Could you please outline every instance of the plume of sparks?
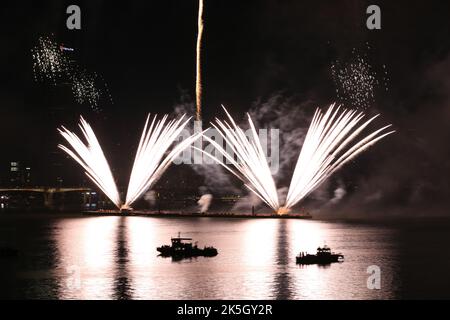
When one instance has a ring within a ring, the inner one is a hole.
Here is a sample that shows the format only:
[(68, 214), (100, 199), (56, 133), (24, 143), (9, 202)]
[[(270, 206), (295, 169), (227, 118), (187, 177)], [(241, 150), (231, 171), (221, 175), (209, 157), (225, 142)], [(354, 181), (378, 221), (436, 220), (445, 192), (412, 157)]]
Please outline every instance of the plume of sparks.
[(80, 72), (73, 75), (71, 79), (72, 79), (72, 88), (73, 94), (77, 103), (82, 104), (86, 102), (95, 110), (97, 110), (101, 94), (96, 85), (96, 74), (90, 74), (86, 72)]
[(62, 126), (58, 131), (72, 147), (72, 150), (63, 145), (57, 145), (84, 168), (86, 174), (112, 202), (118, 209), (131, 209), (131, 204), (143, 195), (161, 176), (175, 158), (205, 132), (200, 132), (185, 139), (169, 151), (170, 147), (175, 141), (190, 119), (183, 121), (184, 115), (177, 120), (167, 121), (168, 115), (157, 121), (157, 116), (154, 116), (149, 127), (150, 114), (147, 118), (137, 151), (129, 182), (125, 203), (122, 202), (110, 168), (100, 145), (90, 125), (81, 117), (79, 126), (87, 142), (87, 145), (74, 133)]
[(47, 80), (56, 85), (58, 80), (62, 79), (67, 74), (72, 73), (71, 61), (63, 53), (60, 49), (57, 43), (48, 37), (40, 37), (36, 46), (31, 50), (33, 61), (33, 72), (36, 81), (42, 81)]
[(167, 119), (167, 114), (160, 120), (156, 121), (156, 115), (149, 126), (150, 114), (147, 118), (137, 151), (131, 174), (125, 203), (122, 208), (126, 209), (155, 183), (168, 167), (173, 160), (186, 148), (204, 133), (202, 132), (192, 135), (181, 142), (166, 155), (170, 146), (172, 145), (186, 125), (189, 122), (190, 118), (182, 122), (185, 116), (184, 115), (177, 120), (172, 120), (166, 123)]
[(70, 145), (74, 151), (61, 144), (57, 146), (64, 151), (83, 167), (86, 174), (119, 209), (121, 205), (120, 197), (111, 170), (96, 136), (90, 125), (81, 116), (79, 126), (88, 144), (86, 144), (74, 133), (62, 126), (58, 131)]
[(373, 132), (354, 144), (354, 141), (361, 132), (375, 119), (380, 115), (377, 115), (360, 124), (361, 121), (364, 117), (364, 113), (353, 110), (344, 110), (340, 113), (340, 107), (335, 108), (332, 104), (324, 114), (320, 109), (317, 109), (307, 133), (291, 181), (284, 208), (288, 210), (304, 198), (321, 184), (326, 179), (348, 162), (365, 150), (383, 138), (395, 132), (396, 131), (386, 131), (391, 125), (385, 126)]
[(53, 86), (70, 84), (75, 101), (79, 104), (88, 104), (92, 110), (98, 112), (100, 111), (99, 104), (102, 97), (109, 98), (112, 104), (112, 99), (105, 81), (94, 72), (90, 72), (78, 64), (76, 60), (71, 58), (66, 52), (73, 52), (74, 49), (65, 47), (59, 44), (51, 37), (40, 37), (36, 46), (31, 50), (33, 61), (33, 70), (35, 81), (49, 81)]
[(198, 28), (196, 48), (196, 120), (199, 121), (201, 120), (202, 100), (202, 86), (201, 63), (201, 50), (203, 31), (204, 27), (203, 20), (203, 0), (199, 0), (198, 19)]
[(223, 107), (231, 123), (223, 122), (216, 118), (216, 123), (211, 124), (223, 138), (226, 143), (237, 156), (237, 160), (231, 155), (220, 145), (209, 137), (205, 136), (203, 137), (214, 146), (232, 165), (234, 169), (227, 165), (210, 154), (206, 152), (203, 153), (216, 161), (237, 177), (244, 182), (245, 186), (257, 195), (258, 197), (275, 211), (280, 207), (275, 183), (273, 178), (258, 136), (254, 124), (248, 114), (248, 120), (253, 137), (253, 139), (249, 140), (242, 129), (236, 123), (227, 110)]
[(374, 103), (377, 89), (384, 87), (384, 91), (388, 91), (388, 86), (389, 78), (387, 72), (386, 65), (382, 65), (382, 70), (376, 71), (377, 68), (370, 63), (369, 55), (370, 47), (368, 43), (366, 48), (361, 49), (361, 52), (353, 47), (350, 57), (344, 60), (335, 60), (331, 66), (331, 74), (336, 87), (337, 100), (346, 105), (353, 106), (363, 109), (367, 109)]
[(352, 110), (341, 110), (333, 104), (325, 113), (317, 109), (307, 133), (292, 177), (285, 204), (280, 205), (276, 186), (255, 128), (249, 115), (248, 120), (253, 138), (249, 140), (224, 107), (230, 122), (217, 120), (213, 125), (236, 156), (237, 160), (222, 147), (209, 137), (203, 137), (208, 141), (229, 161), (231, 167), (207, 152), (203, 153), (216, 161), (237, 177), (244, 182), (245, 186), (255, 194), (278, 214), (284, 214), (289, 212), (293, 206), (297, 204), (340, 168), (359, 154), (383, 138), (396, 131), (385, 132), (391, 125), (386, 126), (373, 132), (355, 143), (354, 141), (357, 137), (379, 114), (360, 124), (365, 114)]

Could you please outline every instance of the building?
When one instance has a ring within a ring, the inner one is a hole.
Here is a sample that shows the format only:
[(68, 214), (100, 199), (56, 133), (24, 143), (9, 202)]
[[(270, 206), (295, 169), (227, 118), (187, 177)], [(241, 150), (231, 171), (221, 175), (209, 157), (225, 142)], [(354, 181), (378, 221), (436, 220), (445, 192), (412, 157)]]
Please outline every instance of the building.
[(18, 161), (12, 161), (10, 162), (9, 171), (9, 185), (12, 187), (19, 187), (30, 186), (32, 182), (32, 180), (31, 167), (22, 165), (22, 163)]

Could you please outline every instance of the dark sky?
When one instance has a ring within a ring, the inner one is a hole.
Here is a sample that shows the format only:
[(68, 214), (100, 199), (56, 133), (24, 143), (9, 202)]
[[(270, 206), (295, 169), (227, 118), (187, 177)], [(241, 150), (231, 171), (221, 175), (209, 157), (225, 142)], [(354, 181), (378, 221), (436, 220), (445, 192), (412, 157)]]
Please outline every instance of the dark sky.
[[(393, 123), (398, 131), (397, 136), (361, 159), (366, 166), (342, 173), (346, 180), (355, 182), (359, 191), (348, 197), (347, 206), (355, 207), (380, 189), (384, 189), (379, 203), (401, 208), (425, 208), (431, 202), (441, 209), (450, 189), (447, 180), (450, 175), (449, 119), (450, 61), (449, 18), (449, 1), (367, 1), (345, 0), (340, 1), (248, 0), (205, 0), (204, 69), (204, 120), (210, 120), (221, 113), (220, 104), (227, 105), (235, 116), (240, 116), (258, 101), (264, 101), (275, 94), (292, 97), (293, 105), (310, 100), (317, 106), (324, 106), (336, 100), (335, 88), (330, 72), (330, 65), (334, 60), (347, 58), (353, 49), (370, 47), (369, 57), (374, 67), (386, 65), (390, 75), (389, 92), (379, 93), (368, 113), (382, 112), (384, 121)], [(132, 1), (54, 1), (4, 2), (0, 11), (0, 36), (2, 40), (0, 84), (0, 108), (2, 152), (0, 156), (3, 173), (10, 160), (26, 161), (33, 166), (37, 184), (51, 184), (53, 177), (52, 162), (62, 162), (68, 183), (76, 183), (82, 172), (72, 162), (52, 153), (61, 140), (55, 128), (62, 123), (73, 129), (81, 113), (95, 126), (113, 167), (117, 167), (119, 179), (126, 178), (131, 160), (147, 112), (171, 113), (183, 94), (194, 95), (197, 4), (196, 0)], [(101, 75), (109, 87), (113, 103), (103, 98), (100, 113), (93, 112), (88, 106), (75, 103), (68, 87), (56, 87), (33, 81), (31, 50), (40, 36), (50, 36), (69, 47), (75, 48), (74, 57), (78, 64)], [(365, 10), (369, 4), (378, 4), (382, 11), (382, 30), (367, 31)], [(82, 30), (70, 31), (66, 29), (66, 7), (71, 4), (79, 4), (82, 11)]]

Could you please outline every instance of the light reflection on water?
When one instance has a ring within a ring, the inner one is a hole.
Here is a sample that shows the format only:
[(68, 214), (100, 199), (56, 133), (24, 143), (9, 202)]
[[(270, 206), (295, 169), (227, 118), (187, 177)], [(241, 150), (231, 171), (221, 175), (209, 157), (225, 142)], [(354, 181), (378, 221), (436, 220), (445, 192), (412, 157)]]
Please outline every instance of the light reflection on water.
[[(115, 270), (116, 242), (116, 235), (118, 232), (118, 219), (115, 217), (103, 217), (100, 219), (95, 218), (83, 219), (63, 219), (57, 222), (55, 230), (51, 236), (55, 239), (57, 249), (57, 253), (60, 267), (57, 276), (60, 283), (60, 298), (66, 298), (93, 299), (109, 299), (113, 297), (113, 289), (114, 277), (111, 272)], [(78, 275), (81, 282), (79, 288), (77, 287)], [(73, 285), (68, 284), (72, 279)], [(64, 279), (67, 279), (64, 285)], [(73, 266), (73, 273), (71, 270)]]
[[(36, 241), (48, 241), (35, 254), (45, 256), (52, 261), (51, 271), (46, 277), (32, 281), (19, 276), (15, 283), (16, 297), (35, 298), (90, 299), (366, 299), (395, 298), (400, 284), (397, 276), (398, 266), (398, 249), (395, 244), (396, 230), (374, 226), (301, 220), (259, 219), (111, 217), (69, 217), (49, 220), (45, 229), (38, 233)], [(158, 257), (156, 247), (170, 242), (170, 236), (176, 236), (178, 232), (197, 241), (199, 246), (212, 245), (219, 249), (219, 255), (212, 258), (197, 258), (179, 261)], [(342, 252), (346, 259), (344, 263), (336, 263), (323, 268), (315, 265), (301, 267), (295, 264), (295, 256), (300, 251), (315, 252), (316, 248), (326, 242), (335, 251)], [(368, 290), (366, 284), (368, 275), (365, 270), (371, 264), (380, 265), (382, 272), (382, 290)], [(22, 256), (18, 268), (23, 274), (31, 265), (24, 260), (35, 258), (26, 255)], [(57, 292), (51, 294), (50, 289), (42, 290), (29, 288), (42, 286), (44, 282)]]

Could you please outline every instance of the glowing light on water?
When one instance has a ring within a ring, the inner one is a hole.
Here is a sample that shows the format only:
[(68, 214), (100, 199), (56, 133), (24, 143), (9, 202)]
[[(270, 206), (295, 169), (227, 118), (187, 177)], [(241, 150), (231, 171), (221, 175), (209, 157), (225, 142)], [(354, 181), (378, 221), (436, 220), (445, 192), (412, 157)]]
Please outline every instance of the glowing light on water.
[(147, 118), (137, 151), (130, 177), (125, 204), (121, 202), (117, 187), (108, 163), (93, 130), (89, 124), (81, 117), (79, 126), (87, 142), (87, 145), (74, 133), (62, 126), (58, 131), (72, 147), (73, 151), (62, 144), (57, 146), (64, 151), (83, 167), (86, 171), (86, 174), (114, 204), (118, 209), (131, 209), (131, 204), (144, 194), (160, 177), (165, 171), (173, 160), (187, 147), (204, 133), (200, 132), (185, 139), (174, 147), (169, 151), (170, 148), (186, 125), (190, 119), (183, 121), (184, 115), (177, 120), (173, 120), (167, 121), (168, 115), (157, 121), (157, 115), (154, 116), (149, 127), (150, 114)]
[(289, 212), (291, 208), (303, 199), (329, 177), (344, 165), (365, 150), (383, 138), (396, 131), (385, 132), (389, 125), (375, 131), (355, 143), (356, 138), (378, 115), (371, 118), (363, 123), (359, 124), (364, 117), (364, 113), (351, 110), (341, 110), (333, 104), (328, 109), (324, 114), (317, 108), (307, 133), (292, 177), (285, 204), (280, 205), (276, 186), (254, 125), (248, 114), (248, 120), (253, 137), (249, 139), (245, 136), (244, 132), (235, 122), (228, 112), (224, 108), (230, 122), (217, 120), (212, 124), (217, 130), (236, 156), (236, 160), (220, 145), (207, 136), (203, 136), (230, 162), (231, 166), (224, 163), (209, 153), (203, 153), (220, 164), (244, 182), (245, 186), (255, 193), (258, 197), (279, 214), (284, 214)]
[(204, 27), (203, 20), (203, 0), (199, 0), (198, 19), (198, 29), (196, 49), (196, 119), (197, 121), (201, 120), (202, 98), (202, 88), (201, 65), (201, 48), (203, 32)]

